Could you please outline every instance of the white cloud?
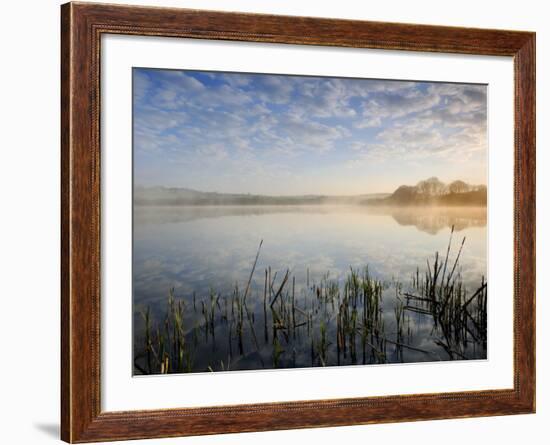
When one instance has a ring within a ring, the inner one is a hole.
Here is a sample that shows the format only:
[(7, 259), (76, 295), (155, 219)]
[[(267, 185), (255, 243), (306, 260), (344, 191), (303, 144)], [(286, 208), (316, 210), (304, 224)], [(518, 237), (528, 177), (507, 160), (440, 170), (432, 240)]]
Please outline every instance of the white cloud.
[(138, 101), (142, 101), (145, 97), (152, 85), (152, 84), (147, 75), (138, 71), (135, 71), (133, 77), (133, 88), (134, 100)]
[(374, 119), (389, 118), (394, 119), (406, 116), (415, 113), (430, 109), (439, 104), (440, 98), (438, 94), (421, 93), (417, 91), (407, 91), (403, 94), (393, 93), (378, 95), (363, 102), (363, 116), (370, 120)]
[(368, 128), (373, 128), (380, 127), (382, 124), (382, 119), (379, 115), (375, 117), (369, 117), (371, 118), (365, 117), (361, 118), (353, 124), (355, 128), (361, 129)]
[(269, 75), (265, 76), (257, 77), (256, 81), (258, 85), (258, 96), (264, 103), (283, 104), (288, 103), (294, 89), (293, 80), (292, 78), (284, 76), (278, 76)]

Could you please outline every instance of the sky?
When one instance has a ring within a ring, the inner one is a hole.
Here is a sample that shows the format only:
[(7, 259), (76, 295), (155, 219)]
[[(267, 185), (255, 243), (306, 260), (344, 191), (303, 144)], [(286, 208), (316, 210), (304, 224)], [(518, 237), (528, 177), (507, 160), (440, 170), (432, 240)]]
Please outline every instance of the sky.
[(185, 187), (203, 191), (281, 195), (319, 194), (338, 195), (391, 192), (402, 184), (413, 185), (434, 175), (446, 183), (458, 179), (475, 184), (486, 184), (487, 124), (487, 89), (485, 85), (240, 73), (133, 68), (134, 183), (139, 186)]

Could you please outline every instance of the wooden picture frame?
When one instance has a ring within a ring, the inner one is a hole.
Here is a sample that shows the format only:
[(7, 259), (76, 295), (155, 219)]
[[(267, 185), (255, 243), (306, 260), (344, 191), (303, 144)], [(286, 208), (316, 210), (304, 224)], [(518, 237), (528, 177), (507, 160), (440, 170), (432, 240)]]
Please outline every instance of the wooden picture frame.
[[(61, 6), (61, 172), (61, 237), (61, 438), (68, 442), (85, 442), (331, 426), (530, 413), (535, 412), (535, 33), (525, 32), (281, 16), (83, 3), (69, 3)], [(100, 39), (103, 34), (117, 34), (311, 45), (506, 56), (513, 56), (515, 74), (514, 273), (514, 389), (358, 398), (125, 412), (102, 412), (100, 401), (100, 304), (100, 111)]]

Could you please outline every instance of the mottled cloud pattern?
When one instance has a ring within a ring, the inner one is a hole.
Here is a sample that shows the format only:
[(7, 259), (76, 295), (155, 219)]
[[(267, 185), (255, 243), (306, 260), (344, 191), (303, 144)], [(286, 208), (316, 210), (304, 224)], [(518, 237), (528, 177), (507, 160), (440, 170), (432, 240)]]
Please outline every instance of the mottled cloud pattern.
[(355, 194), (392, 191), (400, 184), (412, 184), (431, 175), (446, 181), (460, 179), (474, 183), (486, 183), (487, 125), (487, 89), (486, 85), (273, 75), (164, 70), (135, 68), (133, 72), (134, 150), (135, 184), (146, 186), (176, 186), (208, 191), (285, 195), (292, 194)]

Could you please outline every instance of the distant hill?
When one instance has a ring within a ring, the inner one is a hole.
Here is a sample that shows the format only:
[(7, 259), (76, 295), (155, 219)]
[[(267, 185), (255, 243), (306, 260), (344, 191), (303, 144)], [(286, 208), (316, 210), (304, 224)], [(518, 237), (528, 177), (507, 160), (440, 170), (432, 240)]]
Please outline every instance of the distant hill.
[(391, 194), (366, 194), (351, 196), (308, 195), (282, 196), (275, 196), (252, 194), (240, 194), (198, 191), (190, 188), (168, 187), (134, 187), (134, 203), (139, 206), (215, 206), (232, 205), (236, 206), (249, 205), (329, 205), (362, 204), (384, 206), (420, 206), (427, 205), (450, 206), (486, 206), (487, 200), (487, 188), (483, 185), (471, 185), (459, 180), (446, 184), (442, 182), (437, 178), (433, 177), (418, 183), (414, 186), (403, 185), (399, 187)]
[(289, 205), (360, 204), (375, 199), (387, 198), (390, 194), (366, 194), (354, 196), (299, 195), (295, 196), (273, 196), (249, 194), (236, 194), (212, 192), (204, 192), (186, 188), (150, 187), (138, 187), (134, 191), (134, 203), (139, 206), (151, 206), (155, 205), (166, 206), (203, 206), (210, 205), (214, 206), (227, 205)]
[(384, 198), (371, 200), (366, 203), (371, 205), (414, 206), (431, 205), (446, 206), (486, 206), (487, 202), (487, 188), (483, 185), (471, 185), (459, 180), (454, 181), (448, 184), (443, 183), (437, 177), (432, 177), (428, 179), (421, 181), (414, 186), (403, 185), (397, 188), (391, 195)]

